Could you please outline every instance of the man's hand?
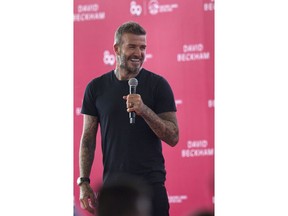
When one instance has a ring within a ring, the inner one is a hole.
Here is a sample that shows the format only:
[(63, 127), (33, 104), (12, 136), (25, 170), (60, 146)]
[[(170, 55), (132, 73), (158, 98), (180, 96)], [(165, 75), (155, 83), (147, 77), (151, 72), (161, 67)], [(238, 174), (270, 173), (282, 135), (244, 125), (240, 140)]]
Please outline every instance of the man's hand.
[(179, 132), (177, 120), (175, 112), (165, 112), (157, 114), (147, 106), (143, 103), (141, 96), (138, 94), (130, 94), (126, 96), (123, 96), (123, 99), (127, 101), (126, 102), (127, 112), (135, 112), (135, 113), (143, 118), (152, 130), (156, 135), (156, 136), (169, 145), (173, 147), (178, 143), (179, 137)]
[(94, 193), (89, 183), (85, 182), (83, 182), (80, 186), (80, 200), (81, 208), (85, 209), (86, 210), (93, 214), (95, 214), (95, 209), (97, 205), (97, 198)]
[(141, 115), (146, 107), (146, 106), (143, 102), (141, 96), (138, 94), (130, 94), (126, 96), (123, 96), (123, 99), (127, 101), (126, 102), (127, 112), (134, 112), (138, 115)]

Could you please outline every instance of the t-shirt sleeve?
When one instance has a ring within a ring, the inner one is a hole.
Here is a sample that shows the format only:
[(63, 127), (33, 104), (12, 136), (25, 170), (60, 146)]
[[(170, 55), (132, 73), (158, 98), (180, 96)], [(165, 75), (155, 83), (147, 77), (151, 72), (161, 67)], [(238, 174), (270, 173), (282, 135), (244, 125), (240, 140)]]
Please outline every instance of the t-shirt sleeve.
[(96, 97), (95, 93), (96, 89), (94, 88), (93, 87), (93, 82), (90, 82), (87, 86), (85, 90), (84, 96), (82, 104), (81, 113), (84, 114), (95, 116), (98, 116), (98, 112), (96, 106)]
[(165, 112), (175, 112), (177, 111), (175, 103), (174, 96), (173, 92), (167, 80), (161, 77), (162, 78), (158, 81), (156, 89), (156, 93), (155, 97), (156, 99), (155, 110), (154, 110), (156, 114), (162, 113)]

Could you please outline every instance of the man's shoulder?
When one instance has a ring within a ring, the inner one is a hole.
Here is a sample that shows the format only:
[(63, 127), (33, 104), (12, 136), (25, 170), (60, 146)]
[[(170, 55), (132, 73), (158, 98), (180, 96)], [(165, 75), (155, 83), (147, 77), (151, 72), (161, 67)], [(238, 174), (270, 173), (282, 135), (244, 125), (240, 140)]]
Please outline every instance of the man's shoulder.
[(146, 77), (153, 79), (162, 79), (164, 78), (160, 75), (156, 73), (143, 68), (142, 71), (143, 76)]
[(94, 84), (98, 82), (105, 82), (105, 80), (107, 80), (111, 78), (111, 73), (112, 75), (113, 71), (108, 71), (110, 72), (107, 72), (94, 78), (88, 83), (93, 84)]

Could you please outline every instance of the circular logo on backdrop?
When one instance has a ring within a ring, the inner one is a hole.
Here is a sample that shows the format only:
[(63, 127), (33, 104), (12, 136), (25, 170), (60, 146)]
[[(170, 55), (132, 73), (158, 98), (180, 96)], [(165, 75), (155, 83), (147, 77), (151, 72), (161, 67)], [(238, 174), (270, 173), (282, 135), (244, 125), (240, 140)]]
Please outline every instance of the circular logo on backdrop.
[(140, 16), (142, 12), (142, 8), (141, 5), (136, 5), (138, 4), (134, 1), (133, 0), (130, 4), (130, 13), (133, 15)]
[(104, 56), (103, 58), (104, 64), (109, 65), (114, 65), (115, 61), (115, 56), (113, 54), (109, 54), (111, 53), (107, 50), (104, 51)]
[(149, 9), (150, 14), (155, 15), (158, 13), (159, 9), (159, 4), (157, 0), (150, 0), (148, 7)]

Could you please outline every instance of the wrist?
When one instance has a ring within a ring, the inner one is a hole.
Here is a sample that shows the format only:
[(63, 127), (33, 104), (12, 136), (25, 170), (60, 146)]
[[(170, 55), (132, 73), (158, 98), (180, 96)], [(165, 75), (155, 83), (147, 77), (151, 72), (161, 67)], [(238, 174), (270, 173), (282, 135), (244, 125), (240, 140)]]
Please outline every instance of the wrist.
[(87, 183), (90, 184), (90, 178), (88, 177), (78, 177), (77, 181), (77, 185), (80, 186), (84, 183), (87, 184)]
[(143, 117), (147, 116), (147, 114), (149, 111), (149, 107), (144, 104), (142, 106), (141, 112), (138, 114)]

